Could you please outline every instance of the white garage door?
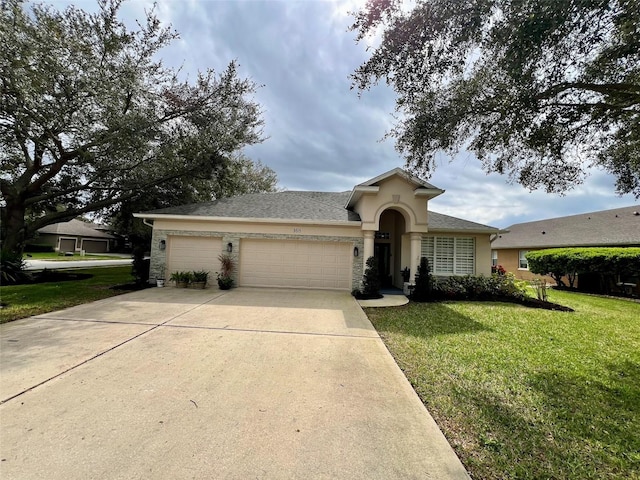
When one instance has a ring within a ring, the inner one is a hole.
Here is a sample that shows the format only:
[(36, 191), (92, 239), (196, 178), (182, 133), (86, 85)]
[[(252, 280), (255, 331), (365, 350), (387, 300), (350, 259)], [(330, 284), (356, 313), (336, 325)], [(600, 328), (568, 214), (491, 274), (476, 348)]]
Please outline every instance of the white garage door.
[(351, 290), (352, 257), (352, 243), (284, 240), (242, 239), (240, 251), (240, 286), (263, 286)]
[(210, 272), (210, 281), (215, 279), (215, 272), (219, 271), (220, 267), (220, 263), (218, 257), (222, 252), (222, 239), (218, 237), (198, 237), (176, 236), (169, 236), (167, 240), (167, 270), (169, 275), (174, 272), (179, 271), (193, 271), (204, 270)]

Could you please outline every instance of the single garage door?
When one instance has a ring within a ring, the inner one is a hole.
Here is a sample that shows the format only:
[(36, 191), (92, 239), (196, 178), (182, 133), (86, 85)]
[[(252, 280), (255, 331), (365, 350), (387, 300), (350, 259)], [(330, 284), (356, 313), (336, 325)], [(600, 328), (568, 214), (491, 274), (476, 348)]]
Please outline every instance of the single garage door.
[(60, 245), (59, 250), (62, 252), (75, 252), (76, 240), (72, 238), (61, 238), (60, 241)]
[(108, 240), (90, 240), (82, 239), (81, 250), (85, 250), (86, 253), (103, 253), (108, 252)]
[(242, 239), (240, 251), (240, 278), (239, 282), (241, 286), (262, 286), (351, 290), (352, 255), (352, 244), (344, 242), (329, 242), (286, 240)]
[(222, 239), (218, 237), (199, 237), (177, 236), (169, 236), (167, 240), (167, 271), (169, 275), (174, 272), (179, 271), (195, 271), (202, 270), (210, 272), (209, 282), (215, 282), (215, 273), (220, 269), (218, 257), (222, 251)]

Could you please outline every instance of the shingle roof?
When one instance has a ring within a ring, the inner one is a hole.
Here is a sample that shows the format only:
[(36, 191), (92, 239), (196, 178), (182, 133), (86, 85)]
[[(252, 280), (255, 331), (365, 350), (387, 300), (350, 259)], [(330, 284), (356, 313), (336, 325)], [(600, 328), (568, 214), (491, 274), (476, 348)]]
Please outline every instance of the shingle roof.
[(519, 248), (539, 248), (581, 246), (634, 245), (640, 245), (640, 205), (627, 207), (523, 223), (513, 225), (507, 228), (510, 232), (501, 234), (492, 243), (492, 249)]
[(70, 220), (70, 221), (53, 224), (38, 229), (39, 234), (40, 233), (62, 235), (68, 235), (97, 238), (106, 238), (111, 239), (115, 238), (114, 236), (99, 230), (96, 230), (94, 225), (75, 219)]
[(496, 233), (499, 229), (497, 228), (458, 218), (438, 213), (433, 211), (429, 211), (428, 218), (428, 225), (429, 231), (469, 231), (480, 232), (485, 231), (488, 233)]
[(249, 194), (202, 203), (165, 208), (144, 213), (152, 214), (183, 215), (218, 217), (274, 219), (315, 220), (322, 221), (350, 221), (359, 222), (360, 218), (357, 213), (346, 210), (344, 206), (351, 192), (326, 192), (284, 191), (285, 192)]
[[(185, 205), (145, 212), (141, 215), (168, 215), (268, 219), (334, 221), (345, 221), (359, 223), (360, 219), (358, 214), (345, 208), (345, 203), (351, 192), (328, 192), (284, 191), (285, 192), (249, 194), (202, 203)], [(497, 228), (430, 211), (429, 216), (429, 228), (438, 231), (477, 231), (496, 232)]]

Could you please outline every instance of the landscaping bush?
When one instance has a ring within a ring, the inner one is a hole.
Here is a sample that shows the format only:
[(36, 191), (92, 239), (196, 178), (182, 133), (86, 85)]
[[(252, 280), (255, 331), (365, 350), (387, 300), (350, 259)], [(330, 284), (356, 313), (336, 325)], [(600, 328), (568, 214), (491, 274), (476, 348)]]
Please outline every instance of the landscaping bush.
[(496, 274), (489, 277), (481, 276), (466, 276), (436, 277), (433, 282), (432, 289), (432, 298), (439, 300), (503, 300), (507, 299), (518, 300), (523, 300), (526, 295), (526, 281), (524, 284), (516, 280), (513, 274), (500, 275)]
[(150, 273), (150, 258), (145, 258), (144, 251), (144, 247), (140, 246), (133, 249), (132, 275), (136, 284), (140, 286), (148, 284)]
[(615, 281), (615, 277), (622, 275), (636, 276), (640, 270), (640, 247), (599, 247), (595, 248), (566, 248), (548, 249), (528, 252), (526, 256), (529, 266), (529, 270), (533, 273), (552, 276), (556, 282), (558, 286), (565, 286), (562, 277), (567, 276), (569, 280), (569, 286), (573, 288), (576, 275), (583, 273), (596, 273), (600, 276), (602, 293), (608, 293), (608, 286)]
[(5, 251), (0, 251), (0, 285), (11, 285), (22, 284), (29, 280), (29, 275), (25, 270), (26, 265), (24, 260), (22, 254)]
[(30, 253), (51, 253), (55, 252), (55, 250), (54, 246), (47, 244), (37, 244), (33, 243), (35, 244), (27, 244), (25, 247), (25, 252)]
[(366, 299), (372, 299), (381, 298), (380, 290), (381, 286), (379, 277), (378, 262), (375, 257), (371, 256), (366, 260), (366, 267), (363, 278), (362, 287), (362, 292), (359, 298)]
[(416, 276), (415, 277), (415, 286), (411, 295), (412, 300), (420, 302), (424, 302), (430, 300), (431, 296), (432, 284), (433, 279), (431, 275), (428, 260), (426, 257), (421, 257)]

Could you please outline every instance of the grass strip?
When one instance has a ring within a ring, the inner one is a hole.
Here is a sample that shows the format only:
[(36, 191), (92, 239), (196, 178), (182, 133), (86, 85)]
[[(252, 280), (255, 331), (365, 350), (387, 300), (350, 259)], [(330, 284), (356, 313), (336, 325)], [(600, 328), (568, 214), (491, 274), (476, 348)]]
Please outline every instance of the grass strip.
[(0, 311), (0, 324), (22, 318), (45, 313), (125, 293), (127, 290), (113, 290), (111, 286), (126, 284), (133, 281), (131, 274), (131, 266), (117, 266), (115, 267), (99, 267), (84, 269), (74, 269), (73, 273), (94, 275), (89, 279), (75, 281), (63, 281), (0, 287), (0, 300), (5, 306)]

